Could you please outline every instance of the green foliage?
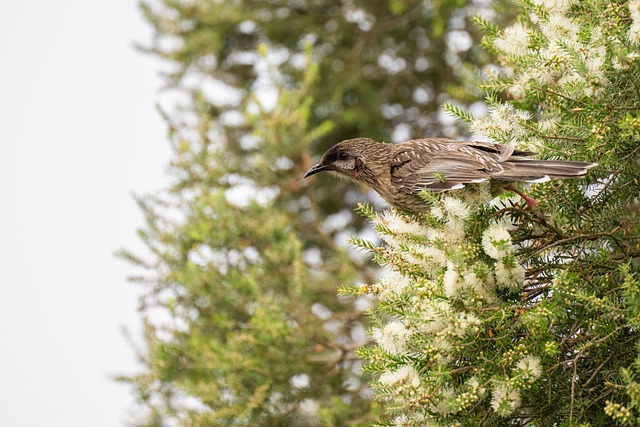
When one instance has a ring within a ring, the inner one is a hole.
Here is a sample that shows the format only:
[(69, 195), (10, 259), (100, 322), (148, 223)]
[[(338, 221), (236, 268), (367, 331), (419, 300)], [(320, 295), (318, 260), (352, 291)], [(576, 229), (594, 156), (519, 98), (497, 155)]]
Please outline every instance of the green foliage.
[(443, 104), (443, 109), (451, 115), (464, 122), (471, 122), (473, 119), (473, 115), (468, 111), (462, 108), (451, 102), (446, 102), (448, 103)]
[(357, 352), (369, 363), (363, 368), (374, 376), (373, 388), (390, 415), (388, 425), (637, 425), (640, 415), (638, 322), (640, 286), (640, 231), (639, 208), (640, 144), (639, 129), (640, 93), (637, 86), (640, 76), (640, 7), (636, 1), (585, 2), (521, 0), (522, 14), (514, 25), (503, 28), (479, 17), (478, 22), (486, 33), (483, 44), (497, 55), (500, 68), (485, 71), (488, 115), (475, 119), (453, 103), (444, 108), (459, 119), (470, 122), (472, 133), (539, 153), (542, 158), (594, 161), (600, 163), (585, 179), (534, 184), (530, 192), (540, 203), (534, 212), (508, 199), (489, 201), (480, 189), (468, 189), (443, 196), (423, 194), (432, 207), (430, 215), (408, 216), (396, 213), (365, 214), (386, 244), (376, 248), (376, 258), (392, 272), (360, 292), (378, 297), (371, 333), (377, 344)]
[[(299, 89), (282, 91), (274, 110), (259, 109), (245, 119), (252, 124), (254, 147), (250, 155), (233, 152), (236, 142), (217, 130), (209, 117), (209, 105), (199, 93), (194, 93), (193, 108), (197, 121), (193, 127), (170, 123), (175, 156), (171, 169), (176, 179), (169, 193), (139, 200), (147, 218), (147, 228), (140, 234), (152, 254), (149, 261), (125, 252), (124, 257), (150, 270), (145, 280), (153, 285), (142, 301), (146, 322), (148, 354), (142, 356), (148, 371), (127, 379), (138, 391), (140, 400), (151, 409), (151, 416), (193, 425), (304, 425), (320, 420), (325, 425), (366, 424), (370, 403), (361, 394), (367, 385), (354, 375), (351, 331), (361, 327), (350, 302), (335, 299), (335, 281), (353, 282), (356, 269), (366, 274), (366, 268), (337, 248), (332, 236), (325, 231), (317, 207), (307, 216), (301, 199), (312, 206), (316, 203), (308, 187), (299, 186), (299, 172), (294, 163), (280, 160), (286, 155), (301, 163), (306, 151), (295, 148), (330, 129), (324, 122), (310, 128), (308, 121), (310, 107), (307, 94), (317, 70), (310, 65)], [(239, 185), (250, 186), (249, 197), (233, 192)], [(153, 318), (160, 311), (166, 323)]]
[[(439, 99), (453, 95), (461, 106), (476, 101), (478, 96), (460, 89), (470, 83), (474, 67), (483, 66), (489, 57), (473, 43), (455, 48), (440, 39), (479, 37), (466, 18), (482, 9), (466, 2), (401, 0), (382, 2), (302, 1), (189, 1), (160, 0), (140, 2), (141, 9), (154, 30), (153, 42), (143, 49), (167, 61), (166, 84), (185, 95), (179, 108), (162, 108), (174, 154), (171, 163), (172, 185), (165, 191), (138, 199), (147, 224), (139, 234), (148, 249), (147, 256), (123, 252), (123, 256), (146, 271), (136, 279), (147, 288), (140, 307), (145, 320), (147, 347), (140, 356), (146, 367), (141, 374), (126, 378), (149, 413), (144, 425), (367, 425), (379, 412), (367, 396), (367, 383), (359, 375), (354, 349), (366, 342), (366, 321), (351, 297), (336, 298), (336, 284), (343, 284), (343, 293), (354, 296), (363, 293), (361, 283), (374, 283), (373, 271), (361, 255), (344, 250), (344, 233), (359, 232), (366, 223), (343, 206), (357, 194), (344, 184), (320, 178), (311, 185), (300, 178), (315, 156), (339, 140), (362, 135), (387, 140), (394, 137), (457, 134), (458, 128), (440, 122)], [(361, 239), (362, 248), (382, 260), (384, 255)]]

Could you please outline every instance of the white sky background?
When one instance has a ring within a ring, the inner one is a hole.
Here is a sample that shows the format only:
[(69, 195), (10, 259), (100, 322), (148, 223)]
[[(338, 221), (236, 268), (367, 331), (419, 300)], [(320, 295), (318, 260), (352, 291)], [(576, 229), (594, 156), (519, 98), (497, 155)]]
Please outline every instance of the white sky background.
[(126, 425), (134, 402), (127, 387), (113, 382), (111, 376), (136, 371), (135, 356), (119, 329), (124, 326), (140, 336), (139, 318), (135, 310), (140, 289), (125, 280), (135, 270), (112, 254), (121, 247), (141, 248), (134, 230), (142, 224), (142, 217), (130, 194), (159, 190), (168, 180), (164, 173), (169, 153), (165, 135), (165, 127), (154, 106), (160, 94), (159, 62), (133, 49), (133, 41), (148, 42), (151, 32), (137, 9), (135, 0), (0, 1), (0, 427), (107, 427)]

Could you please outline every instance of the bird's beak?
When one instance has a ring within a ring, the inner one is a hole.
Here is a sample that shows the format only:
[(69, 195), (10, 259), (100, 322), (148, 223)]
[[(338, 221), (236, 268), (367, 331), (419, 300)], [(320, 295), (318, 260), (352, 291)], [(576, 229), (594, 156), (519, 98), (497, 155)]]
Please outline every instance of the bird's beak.
[(329, 170), (329, 166), (321, 163), (318, 163), (313, 166), (305, 173), (304, 178), (307, 178), (313, 175), (324, 171)]

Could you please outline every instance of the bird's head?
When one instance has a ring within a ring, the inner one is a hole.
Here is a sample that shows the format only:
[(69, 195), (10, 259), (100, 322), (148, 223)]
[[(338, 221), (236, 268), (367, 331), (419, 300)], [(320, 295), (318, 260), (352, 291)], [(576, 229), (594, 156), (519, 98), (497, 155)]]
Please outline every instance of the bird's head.
[(357, 138), (343, 141), (333, 146), (324, 154), (319, 162), (313, 166), (305, 173), (304, 178), (311, 176), (320, 172), (328, 172), (334, 176), (351, 180), (359, 180), (368, 171), (367, 164), (368, 153), (371, 151), (372, 147), (381, 145), (370, 138)]

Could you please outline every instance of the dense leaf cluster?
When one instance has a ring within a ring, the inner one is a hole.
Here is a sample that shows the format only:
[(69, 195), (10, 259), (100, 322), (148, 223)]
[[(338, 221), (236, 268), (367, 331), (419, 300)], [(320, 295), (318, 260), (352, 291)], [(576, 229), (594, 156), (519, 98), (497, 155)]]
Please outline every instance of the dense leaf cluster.
[[(537, 151), (541, 157), (593, 161), (600, 163), (586, 179), (535, 184), (530, 193), (541, 202), (533, 212), (510, 200), (474, 209), (465, 220), (461, 245), (429, 216), (411, 218), (377, 229), (382, 236), (393, 236), (382, 248), (358, 240), (354, 243), (376, 253), (376, 258), (396, 272), (395, 280), (384, 279), (367, 289), (347, 288), (345, 292), (374, 294), (382, 297), (374, 333), (378, 345), (360, 353), (371, 360), (367, 368), (378, 375), (378, 397), (392, 403), (393, 425), (612, 425), (637, 425), (639, 416), (638, 347), (640, 220), (638, 213), (640, 186), (640, 90), (640, 4), (636, 1), (580, 2), (568, 0), (522, 0), (519, 21), (506, 29), (478, 18), (487, 35), (482, 44), (497, 55), (501, 67), (481, 86), (488, 91), (488, 115), (478, 119), (451, 104), (449, 110), (468, 123), (475, 134)], [(517, 264), (526, 270), (520, 291), (499, 292), (500, 251), (486, 244), (500, 239), (486, 237), (493, 221), (511, 230), (501, 241), (514, 249)], [(428, 257), (441, 261), (425, 265), (415, 256), (426, 235)], [(475, 318), (456, 333), (454, 321), (461, 313)], [(497, 260), (484, 274), (474, 265), (488, 256)], [(377, 225), (384, 219), (370, 210), (364, 213)], [(433, 319), (426, 327), (423, 319)]]
[(365, 260), (344, 250), (345, 237), (362, 229), (365, 221), (354, 219), (350, 208), (361, 195), (342, 184), (320, 179), (313, 187), (300, 179), (315, 155), (340, 139), (364, 135), (384, 139), (458, 132), (456, 126), (441, 124), (438, 103), (446, 93), (456, 94), (463, 106), (477, 99), (461, 90), (477, 66), (490, 59), (474, 42), (469, 19), (485, 3), (438, 1), (347, 2), (331, 0), (280, 1), (142, 1), (141, 8), (155, 30), (153, 42), (144, 49), (166, 60), (167, 85), (179, 91), (178, 104), (163, 108), (173, 153), (170, 170), (173, 180), (168, 190), (138, 199), (148, 223), (140, 233), (148, 254), (122, 254), (146, 270), (136, 279), (146, 285), (140, 308), (146, 324), (146, 346), (139, 355), (145, 367), (141, 374), (127, 378), (149, 415), (138, 424), (151, 425), (365, 425), (376, 416), (354, 350), (368, 341), (360, 314), (367, 305), (336, 297), (337, 283), (373, 282), (373, 271)]

